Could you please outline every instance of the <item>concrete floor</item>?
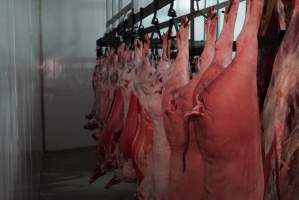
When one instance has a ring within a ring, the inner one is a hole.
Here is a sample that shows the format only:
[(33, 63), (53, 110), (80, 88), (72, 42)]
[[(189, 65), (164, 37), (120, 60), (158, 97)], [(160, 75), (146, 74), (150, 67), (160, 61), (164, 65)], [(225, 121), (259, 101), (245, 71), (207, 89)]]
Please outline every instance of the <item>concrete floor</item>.
[(107, 175), (99, 179), (98, 181), (91, 185), (87, 182), (91, 171), (94, 169), (95, 163), (95, 153), (94, 148), (89, 148), (87, 149), (82, 149), (59, 152), (48, 153), (45, 155), (41, 180), (41, 200), (133, 200), (136, 187), (134, 184), (130, 184), (122, 183), (113, 187), (108, 190), (104, 189), (105, 184), (109, 181), (112, 176), (112, 174)]

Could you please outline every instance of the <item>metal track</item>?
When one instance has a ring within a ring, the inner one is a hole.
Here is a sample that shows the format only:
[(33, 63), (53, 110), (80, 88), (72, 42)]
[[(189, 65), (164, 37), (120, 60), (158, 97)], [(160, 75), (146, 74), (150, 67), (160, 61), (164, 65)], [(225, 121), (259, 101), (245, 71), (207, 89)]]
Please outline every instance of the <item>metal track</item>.
[[(208, 7), (198, 11), (191, 9), (189, 14), (182, 16), (178, 17), (179, 22), (181, 18), (186, 17), (191, 21), (194, 21), (194, 18), (201, 16), (207, 17), (206, 16), (206, 15), (211, 7), (215, 7), (218, 10), (226, 7), (229, 5), (229, 1), (226, 1), (213, 6)], [(141, 16), (140, 12), (134, 14), (134, 12), (132, 12), (128, 15), (128, 19), (121, 23), (120, 23), (118, 27), (124, 27), (126, 23), (127, 24), (131, 27), (141, 20)], [(132, 8), (133, 6), (134, 5), (130, 4), (123, 9), (105, 24), (108, 27), (112, 24), (118, 19), (130, 10), (129, 8), (133, 9)], [(155, 3), (153, 2), (144, 8), (143, 13), (142, 20), (155, 12)], [(172, 2), (171, 0), (158, 0), (158, 10), (166, 6)], [(166, 21), (161, 23), (160, 22), (159, 26), (161, 29), (165, 28), (169, 26), (169, 21)], [(150, 26), (144, 30), (145, 33), (149, 33), (154, 32), (155, 28), (154, 26)], [(96, 41), (102, 40), (101, 41), (105, 42), (106, 40), (107, 35)], [(115, 28), (111, 30), (113, 32), (117, 32), (118, 28)], [(240, 0), (240, 2), (246, 1), (244, 0)]]
[(133, 9), (133, 4), (132, 2), (130, 3), (122, 9), (115, 15), (109, 20), (106, 23), (106, 28), (107, 28), (111, 25), (113, 24), (124, 15), (129, 12), (129, 11)]

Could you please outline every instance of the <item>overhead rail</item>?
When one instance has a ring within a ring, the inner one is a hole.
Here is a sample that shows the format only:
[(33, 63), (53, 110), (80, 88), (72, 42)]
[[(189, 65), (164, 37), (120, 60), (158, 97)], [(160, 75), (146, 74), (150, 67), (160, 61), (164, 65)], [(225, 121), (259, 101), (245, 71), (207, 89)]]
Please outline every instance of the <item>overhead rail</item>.
[[(147, 17), (154, 13), (156, 13), (162, 8), (168, 5), (172, 5), (170, 8), (171, 11), (174, 2), (174, 0), (154, 0), (153, 2), (144, 8), (141, 8), (139, 13), (134, 13), (134, 10), (132, 9), (131, 13), (127, 15), (127, 19), (119, 23), (117, 27), (112, 29), (108, 32), (101, 38), (96, 41), (97, 49), (97, 56), (100, 57), (104, 54), (104, 47), (118, 46), (120, 43), (119, 36), (117, 40), (111, 39), (116, 35), (121, 35), (122, 39), (127, 38), (131, 40), (139, 34), (150, 34), (157, 31), (165, 28), (169, 28), (170, 24), (174, 21), (180, 22), (183, 17), (188, 17), (190, 22), (191, 32), (191, 37), (189, 41), (190, 53), (190, 60), (192, 60), (194, 56), (200, 55), (203, 50), (204, 45), (204, 41), (195, 41), (194, 36), (195, 29), (194, 24), (194, 19), (200, 16), (206, 17), (207, 14), (210, 8), (214, 7), (217, 10), (219, 10), (228, 6), (229, 6), (229, 0), (203, 9), (199, 10), (199, 6), (198, 2), (201, 0), (190, 0), (190, 13), (182, 16), (176, 17), (178, 16), (172, 17), (168, 14), (171, 18), (168, 20), (161, 23), (151, 23), (155, 25), (145, 28), (143, 27), (142, 20)], [(285, 31), (281, 31), (267, 38), (259, 37), (259, 46), (271, 46), (273, 43), (273, 41), (281, 41)], [(129, 4), (110, 20), (105, 24), (108, 26), (115, 23), (119, 18), (127, 13), (133, 6), (132, 4)], [(161, 40), (159, 35), (159, 39), (152, 39), (151, 44), (154, 45), (154, 48), (161, 48)], [(233, 44), (233, 51), (236, 51), (237, 46), (235, 41)], [(157, 19), (152, 22), (158, 22), (158, 19)], [(134, 26), (139, 22), (139, 26)], [(246, 0), (240, 0), (241, 3)]]
[[(227, 2), (223, 2), (217, 5), (208, 7), (201, 10), (195, 10), (192, 12), (188, 14), (178, 17), (177, 18), (179, 22), (183, 17), (189, 17), (187, 18), (191, 21), (195, 19), (194, 18), (201, 16), (206, 17), (206, 15), (211, 7), (215, 7), (218, 11), (219, 10), (228, 6), (229, 4), (228, 0)], [(166, 28), (169, 26), (169, 20), (164, 22), (163, 22), (159, 25), (161, 29)], [(145, 33), (149, 33), (152, 32), (155, 27), (153, 26), (149, 27), (144, 29)], [(246, 0), (240, 0), (240, 2), (244, 1)]]
[[(118, 31), (120, 28), (127, 27), (132, 27), (137, 23), (143, 19), (156, 12), (156, 10), (159, 10), (164, 7), (174, 2), (172, 1), (174, 0), (158, 0), (153, 2), (144, 8), (143, 9), (143, 13), (139, 12), (135, 13), (133, 11), (129, 14), (127, 19), (120, 23), (117, 27), (109, 31), (113, 33), (114, 33)], [(206, 15), (211, 7), (215, 7), (215, 9), (219, 10), (228, 6), (230, 1), (226, 1), (200, 10), (191, 9), (192, 11), (188, 14), (178, 17), (176, 18), (180, 21), (181, 17), (188, 17), (189, 20), (192, 21), (197, 17), (201, 16), (206, 17)], [(119, 18), (127, 12), (129, 7), (131, 8), (132, 6), (130, 3), (128, 6), (123, 9), (116, 15), (110, 20), (108, 21), (106, 25), (109, 26), (112, 24)], [(169, 20), (163, 22), (159, 24), (160, 30), (169, 26)], [(157, 27), (153, 26), (151, 26), (144, 29), (145, 34), (146, 33), (151, 33)], [(103, 42), (107, 40), (108, 34), (107, 34), (100, 40)], [(240, 2), (244, 1), (246, 0), (240, 0)], [(194, 3), (190, 4), (194, 6)], [(192, 32), (191, 35), (193, 35)], [(195, 0), (190, 0), (193, 1)]]
[(106, 23), (106, 28), (107, 28), (111, 25), (112, 25), (119, 19), (123, 16), (127, 14), (129, 12), (133, 10), (133, 2), (130, 3), (126, 6), (123, 8), (109, 20)]

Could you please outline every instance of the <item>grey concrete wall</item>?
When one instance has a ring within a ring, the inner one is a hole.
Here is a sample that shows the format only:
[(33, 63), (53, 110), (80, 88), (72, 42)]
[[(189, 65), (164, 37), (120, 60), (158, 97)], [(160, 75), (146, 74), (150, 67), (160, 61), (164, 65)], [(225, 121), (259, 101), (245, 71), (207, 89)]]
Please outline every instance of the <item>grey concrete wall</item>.
[(40, 173), (42, 141), (41, 136), (40, 87), (39, 62), (40, 58), (39, 31), (39, 0), (0, 0), (0, 200), (34, 200), (38, 199), (38, 189)]
[(42, 33), (43, 55), (44, 61), (45, 111), (46, 145), (46, 150), (51, 151), (65, 149), (69, 149), (94, 145), (94, 143), (87, 132), (82, 129), (84, 122), (84, 115), (89, 112), (92, 104), (91, 75), (94, 67), (96, 54), (96, 39), (100, 38), (105, 32), (106, 10), (105, 0), (42, 0)]

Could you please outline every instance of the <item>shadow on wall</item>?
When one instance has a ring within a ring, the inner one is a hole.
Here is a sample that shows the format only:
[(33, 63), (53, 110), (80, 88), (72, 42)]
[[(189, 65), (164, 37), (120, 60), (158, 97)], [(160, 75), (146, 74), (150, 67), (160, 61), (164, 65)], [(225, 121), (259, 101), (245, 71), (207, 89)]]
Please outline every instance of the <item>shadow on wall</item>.
[(45, 121), (46, 137), (46, 151), (69, 149), (94, 145), (94, 141), (91, 138), (83, 129), (85, 114), (89, 113), (93, 103), (93, 96), (91, 84), (91, 78), (95, 62), (96, 52), (96, 40), (105, 32), (105, 23), (106, 11), (105, 0), (44, 0), (42, 3), (42, 35), (44, 66)]
[(93, 93), (91, 87), (91, 77), (93, 70), (93, 63), (66, 63), (60, 59), (48, 61), (44, 70), (45, 90), (45, 110), (46, 132), (46, 148), (50, 151), (54, 150), (69, 149), (85, 146), (90, 146), (95, 144), (88, 133), (83, 128), (85, 121), (84, 117), (91, 109), (93, 102)]

